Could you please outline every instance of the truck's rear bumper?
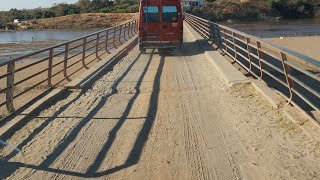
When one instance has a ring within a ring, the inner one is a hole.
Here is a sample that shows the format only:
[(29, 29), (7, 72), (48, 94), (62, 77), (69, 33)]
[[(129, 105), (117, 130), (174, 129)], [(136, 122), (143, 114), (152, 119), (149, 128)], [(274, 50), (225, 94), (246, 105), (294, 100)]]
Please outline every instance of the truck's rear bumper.
[(151, 48), (149, 49), (156, 48), (178, 48), (180, 44), (180, 42), (178, 41), (172, 41), (174, 42), (166, 41), (149, 41), (147, 42), (139, 41), (139, 47), (142, 48)]

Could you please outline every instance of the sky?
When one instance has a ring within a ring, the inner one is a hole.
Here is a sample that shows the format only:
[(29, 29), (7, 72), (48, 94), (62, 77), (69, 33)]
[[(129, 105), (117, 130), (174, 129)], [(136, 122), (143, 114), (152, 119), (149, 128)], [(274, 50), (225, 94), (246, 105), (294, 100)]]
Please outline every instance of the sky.
[(0, 0), (0, 11), (7, 11), (11, 9), (11, 8), (22, 9), (30, 9), (40, 7), (53, 7), (51, 6), (55, 3), (63, 3), (61, 2), (69, 3), (69, 4), (77, 2), (79, 0)]

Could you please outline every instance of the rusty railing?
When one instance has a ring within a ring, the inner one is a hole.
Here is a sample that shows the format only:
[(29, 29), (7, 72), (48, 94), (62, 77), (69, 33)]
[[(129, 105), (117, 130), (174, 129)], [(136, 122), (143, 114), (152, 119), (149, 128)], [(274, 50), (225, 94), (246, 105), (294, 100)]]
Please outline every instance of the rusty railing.
[(201, 18), (190, 14), (185, 14), (185, 21), (191, 26), (203, 37), (217, 45), (217, 47), (221, 50), (223, 55), (228, 55), (233, 61), (238, 63), (240, 66), (246, 70), (246, 74), (251, 75), (260, 80), (265, 82), (268, 85), (274, 88), (286, 99), (288, 103), (293, 105), (306, 115), (318, 125), (319, 125), (312, 113), (314, 111), (320, 112), (320, 80), (319, 76), (320, 70), (320, 62), (298, 53), (277, 45), (273, 44), (262, 39), (236, 30)]
[[(72, 76), (87, 68), (95, 62), (99, 61), (101, 56), (109, 52), (113, 49), (117, 49), (122, 43), (134, 36), (137, 32), (137, 20), (133, 20), (123, 24), (96, 32), (79, 38), (43, 49), (0, 63), (0, 80), (1, 84), (0, 95), (0, 108), (6, 108), (3, 106), (6, 106), (7, 111), (11, 113), (15, 111), (15, 102), (20, 101), (19, 97), (34, 89), (51, 89), (62, 85), (62, 82), (70, 81)], [(23, 86), (19, 90), (18, 86)], [(31, 70), (32, 74), (28, 74)]]

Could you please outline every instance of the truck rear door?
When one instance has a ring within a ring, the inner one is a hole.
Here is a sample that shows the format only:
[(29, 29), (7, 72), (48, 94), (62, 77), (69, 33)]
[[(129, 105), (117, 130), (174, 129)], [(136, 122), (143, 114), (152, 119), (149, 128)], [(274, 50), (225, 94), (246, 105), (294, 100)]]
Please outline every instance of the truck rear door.
[(147, 6), (143, 7), (142, 28), (142, 39), (144, 42), (153, 41), (160, 41), (160, 28), (159, 7), (157, 6), (149, 5), (151, 6)]
[(179, 41), (180, 35), (179, 19), (177, 6), (173, 5), (164, 5), (160, 8), (162, 8), (162, 16), (161, 21), (162, 19), (161, 28), (161, 38), (163, 41), (167, 41), (171, 42), (175, 41)]

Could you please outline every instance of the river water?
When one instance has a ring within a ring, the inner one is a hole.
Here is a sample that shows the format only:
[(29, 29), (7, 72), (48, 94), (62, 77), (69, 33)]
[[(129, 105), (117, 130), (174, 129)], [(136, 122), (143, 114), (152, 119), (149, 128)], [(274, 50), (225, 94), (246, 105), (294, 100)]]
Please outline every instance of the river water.
[[(0, 32), (0, 61), (6, 60), (12, 58), (31, 52), (35, 50), (47, 47), (56, 44), (80, 37), (99, 30), (100, 29), (92, 29), (88, 30), (62, 30), (40, 31), (29, 31), (7, 32)], [(269, 21), (238, 21), (231, 23), (221, 23), (233, 28), (247, 33), (253, 35), (264, 38), (278, 37), (283, 36), (299, 36), (320, 35), (320, 19), (301, 19), (297, 20), (291, 20)]]
[(11, 58), (14, 58), (31, 52), (40, 49), (57, 44), (74, 39), (100, 30), (102, 29), (91, 29), (87, 30), (61, 30), (39, 31), (20, 31), (4, 32), (0, 32), (0, 61), (5, 61)]
[(319, 18), (317, 19), (300, 19), (290, 20), (268, 21), (243, 21), (228, 23), (222, 23), (222, 24), (247, 33), (256, 36), (264, 38), (271, 38), (283, 36), (309, 36), (320, 35), (320, 20)]

